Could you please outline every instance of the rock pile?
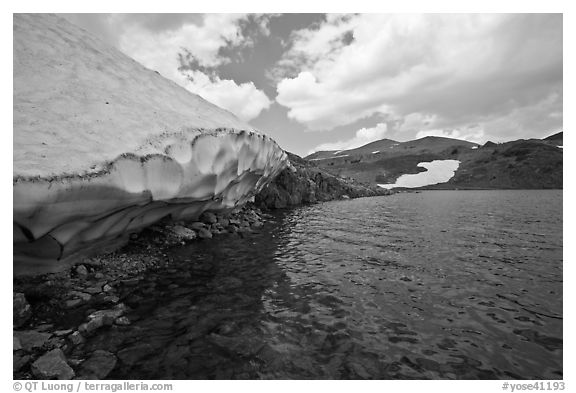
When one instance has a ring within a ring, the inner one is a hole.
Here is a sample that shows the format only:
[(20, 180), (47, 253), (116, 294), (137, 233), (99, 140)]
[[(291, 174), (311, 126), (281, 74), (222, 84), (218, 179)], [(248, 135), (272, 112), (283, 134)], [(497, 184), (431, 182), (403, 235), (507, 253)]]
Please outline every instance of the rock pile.
[(139, 233), (134, 233), (129, 244), (115, 253), (82, 259), (67, 271), (40, 276), (15, 279), (13, 297), (14, 319), (13, 350), (13, 371), (15, 379), (35, 378), (40, 379), (105, 379), (115, 369), (118, 359), (124, 363), (131, 362), (146, 352), (146, 348), (133, 348), (115, 353), (86, 345), (89, 339), (98, 339), (98, 335), (106, 329), (120, 329), (132, 324), (129, 316), (130, 308), (123, 303), (122, 297), (138, 288), (146, 272), (151, 269), (162, 268), (171, 261), (167, 248), (193, 241), (205, 241), (219, 235), (239, 236), (262, 226), (267, 215), (251, 205), (226, 214), (206, 212), (200, 216), (198, 221), (158, 224)]

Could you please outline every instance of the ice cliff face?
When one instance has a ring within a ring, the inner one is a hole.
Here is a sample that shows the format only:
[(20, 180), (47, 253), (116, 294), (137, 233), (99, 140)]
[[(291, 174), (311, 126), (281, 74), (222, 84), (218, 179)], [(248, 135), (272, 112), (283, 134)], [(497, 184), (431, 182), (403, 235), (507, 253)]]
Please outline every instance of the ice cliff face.
[(288, 164), (286, 155), (273, 140), (261, 134), (226, 111), (209, 103), (141, 65), (57, 16), (14, 14), (14, 175), (13, 186), (14, 270), (16, 274), (58, 270), (80, 255), (115, 244), (130, 233), (168, 216), (174, 219), (194, 219), (206, 210), (226, 210), (242, 204), (257, 193)]

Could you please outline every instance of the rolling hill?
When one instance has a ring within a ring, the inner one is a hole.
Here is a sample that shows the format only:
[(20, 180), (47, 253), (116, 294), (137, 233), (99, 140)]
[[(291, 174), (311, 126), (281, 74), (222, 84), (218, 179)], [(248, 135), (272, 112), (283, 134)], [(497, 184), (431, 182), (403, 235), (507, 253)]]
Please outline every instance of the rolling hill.
[(399, 142), (388, 139), (379, 140), (358, 148), (348, 150), (316, 152), (304, 158), (313, 162), (320, 167), (335, 175), (356, 180), (364, 183), (389, 185), (394, 183), (402, 176), (422, 173), (428, 170), (418, 164), (447, 160), (456, 160), (460, 163), (453, 177), (445, 183), (427, 185), (423, 188), (466, 189), (486, 188), (491, 189), (519, 189), (562, 188), (563, 156), (562, 152), (563, 134), (561, 132), (542, 139), (517, 140), (498, 144), (490, 141), (481, 146), (475, 143), (456, 139), (430, 136), (411, 141)]

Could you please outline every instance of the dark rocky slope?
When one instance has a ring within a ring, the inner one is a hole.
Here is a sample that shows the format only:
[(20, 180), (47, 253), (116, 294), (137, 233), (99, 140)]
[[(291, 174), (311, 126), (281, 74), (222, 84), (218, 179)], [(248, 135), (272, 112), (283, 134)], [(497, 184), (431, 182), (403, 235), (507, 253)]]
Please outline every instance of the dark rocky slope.
[(283, 208), (305, 204), (344, 198), (352, 198), (390, 194), (389, 190), (384, 190), (374, 185), (366, 185), (352, 179), (345, 179), (335, 175), (317, 166), (314, 162), (308, 161), (292, 153), (288, 153), (292, 167), (284, 170), (265, 188), (255, 198), (256, 205), (262, 208), (271, 209)]
[(455, 188), (466, 189), (563, 189), (563, 150), (542, 140), (531, 139), (529, 140), (520, 140), (499, 144), (488, 144), (472, 152), (465, 152), (458, 157), (461, 163), (453, 178), (446, 183), (427, 187), (437, 189), (451, 189)]

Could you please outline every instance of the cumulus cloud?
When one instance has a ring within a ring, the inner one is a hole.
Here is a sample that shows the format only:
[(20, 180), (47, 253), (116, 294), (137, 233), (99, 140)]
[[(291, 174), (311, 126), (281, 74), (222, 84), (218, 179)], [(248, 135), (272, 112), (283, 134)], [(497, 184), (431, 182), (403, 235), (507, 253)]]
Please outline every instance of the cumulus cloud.
[(258, 90), (252, 82), (243, 83), (239, 85), (233, 81), (220, 79), (217, 75), (210, 76), (200, 71), (189, 70), (182, 72), (182, 75), (187, 78), (186, 86), (189, 90), (218, 105), (229, 110), (234, 113), (242, 119), (249, 120), (257, 117), (263, 109), (269, 108), (271, 102), (264, 92)]
[[(253, 119), (272, 104), (270, 99), (251, 82), (239, 84), (232, 80), (222, 79), (217, 75), (216, 68), (231, 61), (230, 57), (223, 55), (224, 49), (241, 47), (253, 44), (253, 40), (243, 34), (243, 28), (249, 18), (255, 19), (255, 23), (263, 33), (267, 33), (267, 18), (236, 14), (101, 14), (90, 19), (80, 15), (67, 15), (68, 19), (96, 33), (145, 66), (156, 71), (192, 92), (215, 104), (231, 111), (246, 121)], [(182, 64), (183, 59), (192, 60), (197, 69), (190, 69), (187, 64)]]
[[(288, 116), (314, 130), (328, 130), (338, 126), (346, 125), (375, 114), (384, 114), (399, 119), (400, 129), (412, 134), (429, 130), (462, 130), (476, 123), (488, 137), (490, 126), (507, 119), (508, 135), (543, 132), (543, 128), (555, 128), (561, 121), (562, 70), (562, 15), (554, 14), (393, 15), (362, 14), (349, 16), (330, 16), (322, 24), (293, 33), (292, 45), (278, 65), (275, 75), (284, 75), (277, 84), (277, 102), (289, 109)], [(410, 116), (426, 120), (417, 128), (410, 126)], [(532, 125), (522, 117), (545, 119)], [(551, 118), (548, 111), (555, 112), (557, 117)]]
[(308, 155), (316, 151), (337, 150), (346, 150), (353, 149), (378, 140), (383, 139), (387, 131), (387, 123), (378, 123), (375, 127), (369, 128), (362, 128), (356, 131), (355, 136), (350, 139), (329, 143), (320, 144), (308, 152)]

